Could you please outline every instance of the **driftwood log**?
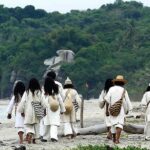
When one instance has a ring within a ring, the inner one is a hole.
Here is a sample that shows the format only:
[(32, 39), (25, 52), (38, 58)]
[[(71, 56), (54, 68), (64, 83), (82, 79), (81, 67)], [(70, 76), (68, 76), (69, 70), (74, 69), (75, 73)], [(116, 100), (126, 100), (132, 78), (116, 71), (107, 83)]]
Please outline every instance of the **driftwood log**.
[[(96, 125), (84, 128), (79, 128), (78, 132), (80, 132), (77, 134), (81, 135), (85, 135), (98, 134), (105, 133), (107, 132), (107, 128), (105, 124), (98, 124), (100, 125)], [(144, 132), (144, 125), (137, 125), (131, 124), (128, 124), (124, 125), (124, 126), (123, 130), (128, 133), (137, 134), (143, 134)]]

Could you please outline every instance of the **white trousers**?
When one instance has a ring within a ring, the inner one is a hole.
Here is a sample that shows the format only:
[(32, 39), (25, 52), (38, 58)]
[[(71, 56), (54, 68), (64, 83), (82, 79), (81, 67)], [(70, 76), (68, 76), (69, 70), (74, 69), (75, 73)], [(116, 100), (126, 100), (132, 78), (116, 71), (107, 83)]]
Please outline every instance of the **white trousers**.
[(40, 121), (40, 127), (39, 132), (40, 136), (43, 136), (44, 134), (44, 125), (45, 127), (44, 123), (44, 119), (42, 118)]
[(150, 122), (146, 122), (145, 128), (144, 129), (145, 139), (150, 140)]
[(71, 127), (71, 123), (64, 123), (64, 133), (65, 137), (67, 135), (72, 135), (74, 131), (77, 135), (78, 131), (74, 124), (73, 123)]
[(17, 133), (22, 132), (24, 133), (24, 128), (20, 127), (15, 128), (17, 129)]
[(116, 129), (117, 127), (123, 129), (123, 125), (119, 124), (117, 124), (112, 126), (111, 127), (111, 133), (114, 133), (112, 134), (116, 133)]
[(25, 128), (26, 134), (31, 133), (33, 134), (33, 138), (37, 139), (38, 137), (39, 139), (39, 124), (34, 124), (32, 125), (25, 125)]
[(43, 135), (43, 139), (48, 140), (49, 139), (53, 139), (51, 138), (58, 140), (58, 126), (54, 125), (44, 125), (43, 128), (44, 126), (43, 130), (44, 128), (43, 132), (44, 130)]

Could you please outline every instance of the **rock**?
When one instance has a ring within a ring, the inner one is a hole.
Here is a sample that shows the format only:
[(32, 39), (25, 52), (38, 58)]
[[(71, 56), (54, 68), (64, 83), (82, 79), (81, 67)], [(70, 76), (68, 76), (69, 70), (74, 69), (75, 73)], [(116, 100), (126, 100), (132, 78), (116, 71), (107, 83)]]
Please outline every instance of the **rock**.
[(26, 150), (26, 147), (22, 145), (20, 146), (16, 146), (15, 145), (14, 150)]

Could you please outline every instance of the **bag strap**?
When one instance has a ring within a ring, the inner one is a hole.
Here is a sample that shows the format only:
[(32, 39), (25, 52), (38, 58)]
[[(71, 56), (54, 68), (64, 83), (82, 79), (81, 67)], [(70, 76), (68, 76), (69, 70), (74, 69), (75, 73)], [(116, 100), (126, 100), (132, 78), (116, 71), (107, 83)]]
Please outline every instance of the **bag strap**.
[(125, 97), (125, 92), (126, 92), (124, 88), (120, 101), (121, 100), (123, 100), (124, 95)]
[[(120, 99), (119, 100), (123, 101), (123, 98), (125, 94), (125, 89), (124, 89)], [(111, 105), (111, 96), (110, 98), (110, 107)]]

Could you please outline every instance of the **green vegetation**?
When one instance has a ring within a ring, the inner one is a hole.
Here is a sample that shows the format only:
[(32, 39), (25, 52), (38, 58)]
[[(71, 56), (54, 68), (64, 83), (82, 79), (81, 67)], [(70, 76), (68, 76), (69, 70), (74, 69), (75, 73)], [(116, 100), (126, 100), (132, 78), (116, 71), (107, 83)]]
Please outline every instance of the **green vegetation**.
[(136, 100), (140, 100), (144, 90), (149, 82), (150, 72), (150, 63), (149, 59), (150, 53), (150, 7), (145, 7), (140, 3), (132, 1), (130, 2), (124, 2), (121, 0), (117, 0), (114, 4), (103, 5), (98, 9), (83, 11), (73, 10), (69, 13), (61, 14), (58, 12), (48, 13), (43, 10), (37, 10), (32, 6), (27, 6), (23, 9), (18, 7), (16, 8), (6, 8), (0, 4), (0, 83), (0, 96), (4, 97), (8, 96), (8, 92), (10, 89), (10, 76), (13, 69), (17, 75), (17, 78), (22, 79), (25, 83), (29, 79), (34, 76), (41, 80), (46, 67), (43, 63), (44, 60), (55, 55), (56, 55), (56, 50), (61, 49), (72, 49), (76, 54), (75, 61), (71, 64), (64, 64), (61, 69), (60, 75), (64, 78), (69, 75), (79, 92), (85, 96), (87, 95), (87, 89), (85, 88), (86, 82), (88, 85), (88, 96), (93, 96), (97, 98), (104, 84), (106, 78), (113, 78), (118, 74), (123, 74), (128, 81), (127, 87), (130, 95)]
[(79, 146), (76, 148), (70, 149), (73, 150), (148, 150), (145, 148), (140, 148), (132, 146), (129, 146), (125, 148), (113, 147), (111, 147), (107, 145), (101, 146), (97, 145), (91, 146), (93, 145), (90, 145), (86, 146)]

